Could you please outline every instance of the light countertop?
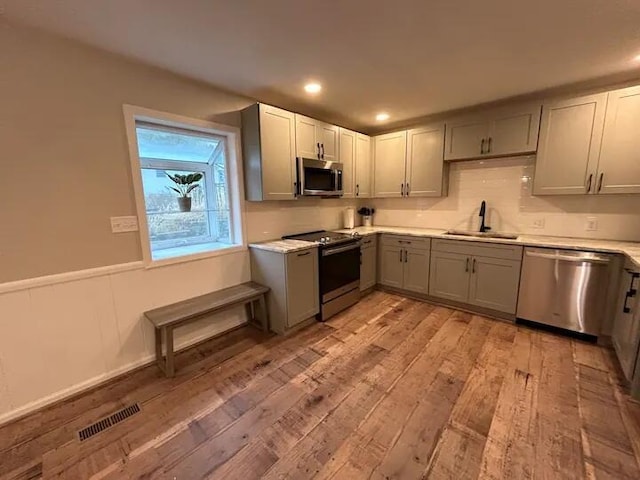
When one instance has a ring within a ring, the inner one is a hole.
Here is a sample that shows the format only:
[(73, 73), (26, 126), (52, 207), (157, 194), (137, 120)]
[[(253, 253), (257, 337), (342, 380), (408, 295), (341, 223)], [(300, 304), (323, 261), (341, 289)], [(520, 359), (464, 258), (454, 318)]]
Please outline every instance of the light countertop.
[(280, 253), (289, 253), (304, 250), (311, 248), (317, 248), (317, 243), (291, 239), (282, 240), (284, 239), (277, 239), (269, 241), (253, 243), (249, 244), (249, 247), (252, 248)]
[(516, 239), (503, 239), (447, 235), (445, 229), (434, 229), (388, 226), (374, 226), (372, 227), (357, 227), (353, 229), (343, 229), (335, 231), (342, 233), (351, 233), (356, 232), (363, 236), (382, 233), (417, 236), (455, 240), (477, 242), (511, 244), (526, 246), (596, 251), (610, 253), (624, 254), (640, 269), (640, 242), (629, 242), (610, 240), (590, 239), (566, 237), (541, 236), (522, 234)]

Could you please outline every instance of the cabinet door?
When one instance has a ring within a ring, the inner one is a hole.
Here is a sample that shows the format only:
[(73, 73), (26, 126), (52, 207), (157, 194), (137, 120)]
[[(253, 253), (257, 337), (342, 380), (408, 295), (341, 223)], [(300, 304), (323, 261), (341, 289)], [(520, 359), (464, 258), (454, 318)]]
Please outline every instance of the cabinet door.
[(399, 247), (382, 245), (380, 248), (380, 263), (380, 283), (384, 285), (396, 288), (402, 288), (403, 282), (403, 250)]
[(422, 197), (437, 197), (443, 195), (443, 185), (444, 163), (443, 157), (444, 141), (444, 124), (440, 124), (429, 127), (425, 127), (409, 130), (407, 134), (406, 191), (407, 196)]
[(371, 184), (372, 186), (371, 178), (372, 164), (371, 137), (358, 133), (357, 132), (356, 137), (355, 179), (355, 196), (359, 198), (370, 198), (372, 193)]
[(295, 119), (293, 113), (266, 105), (260, 105), (260, 130), (262, 182), (263, 200), (286, 200), (295, 198), (296, 167), (295, 156)]
[(295, 113), (295, 130), (296, 156), (303, 158), (319, 159), (321, 150), (319, 145), (320, 141), (317, 137), (317, 133), (319, 122), (313, 119)]
[[(375, 243), (369, 244), (368, 246), (364, 240), (361, 252), (360, 283), (360, 290), (363, 291), (374, 286), (376, 282), (376, 275), (377, 271), (376, 267), (377, 261), (377, 251)], [(374, 241), (369, 238), (370, 243)]]
[(485, 150), (490, 128), (489, 123), (486, 118), (476, 117), (470, 117), (465, 119), (455, 120), (446, 124), (445, 150), (444, 157), (445, 160), (455, 160), (482, 157)]
[(541, 103), (512, 108), (497, 111), (492, 117), (488, 142), (486, 148), (489, 154), (498, 156), (531, 153), (536, 151), (538, 143), (538, 138), (541, 114)]
[(318, 252), (316, 248), (287, 254), (286, 276), (287, 294), (287, 326), (291, 327), (319, 313), (318, 257)]
[(339, 161), (339, 148), (340, 128), (336, 126), (323, 123), (319, 123), (316, 132), (316, 142), (320, 142), (320, 158), (327, 161)]
[(429, 250), (416, 249), (412, 248), (405, 248), (404, 255), (405, 259), (403, 277), (403, 289), (424, 294), (428, 294), (429, 276)]
[(542, 117), (533, 191), (535, 195), (554, 194), (584, 194), (594, 191), (596, 184), (596, 170), (604, 123), (607, 93), (560, 101), (548, 102), (543, 105)]
[(405, 181), (406, 142), (407, 136), (407, 131), (402, 131), (374, 137), (375, 141), (374, 162), (374, 197), (402, 197)]
[(515, 314), (517, 301), (521, 262), (512, 260), (507, 260), (484, 257), (473, 257), (471, 263), (471, 277), (468, 303), (490, 309), (508, 313)]
[(437, 252), (431, 252), (429, 283), (429, 294), (432, 296), (466, 303), (468, 298), (469, 289), (470, 263), (470, 257), (461, 254)]
[(640, 334), (640, 313), (638, 310), (640, 303), (637, 293), (633, 294), (633, 290), (637, 292), (640, 284), (640, 279), (638, 272), (630, 268), (624, 268), (620, 282), (616, 313), (611, 337), (619, 362), (626, 377), (630, 381), (633, 377), (636, 364), (636, 358), (638, 351), (638, 341)]
[(339, 143), (340, 155), (339, 154), (340, 161), (343, 165), (343, 177), (342, 175), (344, 198), (353, 198), (355, 195), (355, 184), (356, 143), (356, 133), (342, 128), (340, 130), (340, 139)]
[(609, 92), (603, 137), (598, 169), (598, 177), (595, 189), (598, 193), (606, 194), (617, 193), (640, 193), (640, 87), (633, 87), (620, 90)]

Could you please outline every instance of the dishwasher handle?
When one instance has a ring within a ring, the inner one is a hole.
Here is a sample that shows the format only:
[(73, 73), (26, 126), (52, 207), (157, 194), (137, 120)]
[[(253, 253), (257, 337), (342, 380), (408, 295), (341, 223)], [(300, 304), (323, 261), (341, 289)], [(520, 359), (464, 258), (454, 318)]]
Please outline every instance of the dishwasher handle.
[(555, 260), (572, 262), (581, 263), (600, 263), (604, 264), (609, 263), (610, 259), (604, 256), (584, 256), (586, 257), (568, 255), (564, 255), (556, 253), (553, 254), (541, 253), (533, 251), (526, 251), (526, 256), (546, 259), (551, 260)]

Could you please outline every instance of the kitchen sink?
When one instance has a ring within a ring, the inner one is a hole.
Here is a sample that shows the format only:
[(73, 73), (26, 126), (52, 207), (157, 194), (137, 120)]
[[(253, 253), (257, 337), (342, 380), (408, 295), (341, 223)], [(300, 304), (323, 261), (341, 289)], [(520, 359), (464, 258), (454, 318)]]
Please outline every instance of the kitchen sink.
[(474, 231), (454, 230), (450, 230), (444, 233), (447, 235), (472, 237), (481, 238), (508, 239), (513, 240), (518, 239), (518, 235), (510, 234), (495, 232), (480, 232)]

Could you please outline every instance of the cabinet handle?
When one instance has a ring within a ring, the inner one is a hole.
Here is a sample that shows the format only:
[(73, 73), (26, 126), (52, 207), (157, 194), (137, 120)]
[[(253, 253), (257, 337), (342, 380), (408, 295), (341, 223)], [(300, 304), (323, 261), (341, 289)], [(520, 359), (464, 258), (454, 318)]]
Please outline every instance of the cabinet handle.
[(297, 254), (298, 257), (306, 256), (311, 254), (311, 252), (310, 251), (306, 251), (308, 252), (302, 253)]
[(356, 196), (359, 196), (359, 184), (356, 184)]
[(317, 146), (317, 157), (320, 158), (321, 158), (320, 148), (320, 144), (318, 141)]
[(488, 140), (488, 146), (487, 153), (490, 153), (492, 148), (492, 137), (489, 137)]
[(407, 250), (404, 250), (404, 263), (407, 263), (408, 259), (408, 254)]
[(410, 192), (410, 186), (407, 182), (405, 190), (406, 192), (406, 196), (409, 196)]
[(603, 185), (603, 180), (604, 174), (603, 172), (599, 174), (601, 175), (600, 176), (597, 190), (598, 194), (601, 190)]
[(472, 273), (476, 274), (475, 273), (475, 271), (476, 259), (474, 258), (472, 262)]
[(485, 141), (484, 137), (481, 141), (481, 152), (479, 153), (483, 154), (485, 153), (484, 150)]
[(592, 184), (593, 174), (590, 174), (588, 180), (586, 189), (588, 194), (591, 190)]
[(401, 196), (404, 196), (404, 184), (401, 184)]
[(468, 273), (469, 271), (469, 259), (467, 256), (465, 263), (465, 272)]
[(629, 289), (626, 293), (623, 308), (623, 313), (631, 313), (631, 308), (627, 304), (629, 298), (635, 297), (637, 293), (637, 289), (633, 288), (634, 286), (634, 280), (640, 276), (640, 274), (635, 272), (631, 272), (627, 270), (630, 275), (630, 284)]
[(401, 248), (399, 252), (400, 253), (400, 257), (399, 260), (401, 264), (403, 260), (403, 251)]
[(321, 147), (322, 151), (321, 158), (324, 159), (325, 153), (324, 145), (322, 142)]

